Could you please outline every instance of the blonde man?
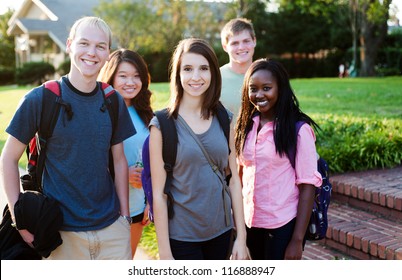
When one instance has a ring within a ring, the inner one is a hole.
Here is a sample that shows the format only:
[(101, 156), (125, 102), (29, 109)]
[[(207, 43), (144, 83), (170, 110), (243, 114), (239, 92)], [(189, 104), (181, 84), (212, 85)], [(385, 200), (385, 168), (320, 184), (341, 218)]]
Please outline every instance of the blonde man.
[[(68, 116), (66, 108), (62, 107), (52, 136), (48, 141), (43, 184), (44, 194), (58, 202), (63, 215), (63, 225), (60, 233), (63, 243), (52, 252), (48, 259), (76, 260), (81, 259), (131, 259), (130, 238), (130, 225), (126, 218), (129, 214), (128, 199), (128, 169), (122, 142), (136, 132), (122, 98), (118, 95), (119, 109), (118, 124), (112, 136), (112, 121), (107, 111), (101, 109), (105, 101), (99, 85), (96, 80), (100, 70), (109, 57), (111, 41), (111, 32), (109, 27), (102, 19), (95, 17), (84, 17), (74, 23), (67, 41), (67, 48), (71, 61), (70, 73), (60, 79), (63, 103), (69, 104), (72, 112), (72, 119)], [(14, 207), (20, 193), (18, 167), (18, 161), (29, 141), (38, 130), (42, 106), (42, 86), (33, 89), (23, 98), (14, 116), (6, 130), (9, 136), (4, 147), (0, 162), (0, 182), (5, 189), (12, 218), (15, 223)], [(18, 230), (23, 239), (31, 246), (36, 237), (28, 230)], [(111, 146), (115, 176), (114, 182), (108, 170), (109, 150)]]

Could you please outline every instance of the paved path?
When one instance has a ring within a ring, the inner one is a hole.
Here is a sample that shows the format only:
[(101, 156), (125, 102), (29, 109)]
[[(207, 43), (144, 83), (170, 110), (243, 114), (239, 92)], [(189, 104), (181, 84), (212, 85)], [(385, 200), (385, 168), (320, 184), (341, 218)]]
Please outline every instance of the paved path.
[(136, 251), (136, 253), (134, 257), (134, 260), (153, 260), (153, 258), (149, 256), (145, 250), (143, 248), (139, 247), (138, 247)]

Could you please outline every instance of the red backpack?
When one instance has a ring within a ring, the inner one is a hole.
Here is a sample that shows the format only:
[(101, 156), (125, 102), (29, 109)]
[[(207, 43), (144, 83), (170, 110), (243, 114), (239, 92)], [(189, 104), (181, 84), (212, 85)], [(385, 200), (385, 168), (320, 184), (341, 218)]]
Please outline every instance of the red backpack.
[[(73, 116), (73, 111), (70, 104), (63, 101), (62, 96), (60, 81), (52, 80), (45, 82), (42, 86), (43, 90), (41, 121), (39, 129), (35, 136), (31, 140), (27, 147), (26, 152), (28, 159), (27, 170), (27, 174), (21, 176), (21, 183), (24, 190), (31, 190), (41, 192), (43, 191), (42, 180), (43, 171), (45, 164), (47, 140), (51, 137), (62, 107), (67, 115), (67, 119), (71, 120)], [(105, 83), (98, 82), (100, 85), (104, 99), (104, 103), (101, 108), (102, 111), (108, 110), (112, 123), (112, 131), (114, 132), (118, 118), (118, 103), (117, 96), (113, 87)], [(111, 152), (110, 150), (109, 170), (114, 178), (114, 174), (113, 161), (111, 157)]]

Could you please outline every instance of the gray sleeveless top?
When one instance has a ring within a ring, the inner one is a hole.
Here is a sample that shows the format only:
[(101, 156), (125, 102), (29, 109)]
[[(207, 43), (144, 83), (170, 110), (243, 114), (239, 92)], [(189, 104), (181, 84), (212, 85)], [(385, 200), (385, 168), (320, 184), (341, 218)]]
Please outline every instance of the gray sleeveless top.
[[(176, 121), (176, 125), (178, 136), (178, 142), (176, 163), (173, 169), (173, 178), (172, 185), (170, 189), (174, 200), (174, 217), (169, 220), (169, 237), (175, 240), (193, 242), (197, 242), (209, 240), (214, 238), (233, 228), (233, 219), (231, 215), (229, 227), (225, 222), (224, 201), (222, 195), (222, 184), (218, 177), (212, 170), (208, 162), (200, 148), (192, 137), (182, 125)], [(211, 125), (207, 131), (197, 135), (212, 159), (222, 172), (228, 165), (228, 148), (227, 141), (221, 128), (217, 118), (213, 117)], [(229, 194), (225, 192), (225, 199), (228, 209), (231, 209), (231, 203)], [(160, 127), (156, 116), (150, 121), (150, 126), (155, 125), (158, 129)], [(230, 119), (232, 119), (233, 114), (229, 112)]]

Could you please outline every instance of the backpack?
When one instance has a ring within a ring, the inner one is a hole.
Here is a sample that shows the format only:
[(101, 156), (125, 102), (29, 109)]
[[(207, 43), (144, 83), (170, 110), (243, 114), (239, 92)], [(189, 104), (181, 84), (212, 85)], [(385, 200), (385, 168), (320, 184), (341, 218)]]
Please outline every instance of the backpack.
[[(329, 180), (329, 167), (326, 161), (322, 158), (318, 156), (317, 163), (317, 171), (321, 174), (322, 178), (322, 184), (319, 188), (315, 188), (315, 195), (313, 207), (305, 237), (308, 240), (320, 240), (325, 238), (328, 225), (328, 219), (327, 214), (330, 202), (332, 189), (332, 185)], [(296, 154), (295, 147), (289, 151), (288, 156), (291, 164), (294, 169), (295, 167), (295, 158)], [(300, 121), (296, 123), (296, 134), (297, 136), (301, 126), (306, 122)]]
[[(166, 108), (155, 112), (155, 116), (157, 117), (162, 135), (162, 155), (164, 163), (164, 167), (167, 174), (164, 188), (164, 192), (167, 196), (168, 214), (168, 218), (171, 219), (174, 214), (173, 207), (174, 199), (169, 190), (173, 176), (173, 168), (175, 164), (177, 152), (177, 146), (178, 140), (175, 122), (174, 123), (173, 116), (168, 116), (168, 111)], [(154, 221), (153, 210), (153, 198), (151, 177), (149, 153), (149, 135), (144, 142), (142, 151), (143, 169), (141, 175), (142, 186), (148, 203), (150, 205), (149, 218), (152, 222)], [(228, 113), (222, 104), (218, 103), (217, 112), (216, 116), (222, 128), (228, 144), (229, 146), (230, 124)]]
[[(20, 177), (22, 186), (25, 191), (30, 190), (41, 192), (43, 192), (42, 177), (46, 155), (46, 150), (47, 140), (51, 137), (62, 106), (63, 107), (68, 119), (71, 120), (73, 112), (70, 104), (63, 101), (62, 98), (60, 82), (55, 80), (44, 82), (43, 89), (41, 120), (38, 132), (31, 140), (27, 146), (26, 151), (28, 161), (27, 168), (27, 174)], [(104, 103), (100, 109), (103, 112), (108, 110), (112, 123), (112, 133), (114, 133), (118, 118), (118, 104), (117, 95), (113, 87), (105, 83), (100, 83), (100, 87), (104, 98)], [(109, 150), (109, 171), (114, 179), (114, 170), (111, 149)]]

